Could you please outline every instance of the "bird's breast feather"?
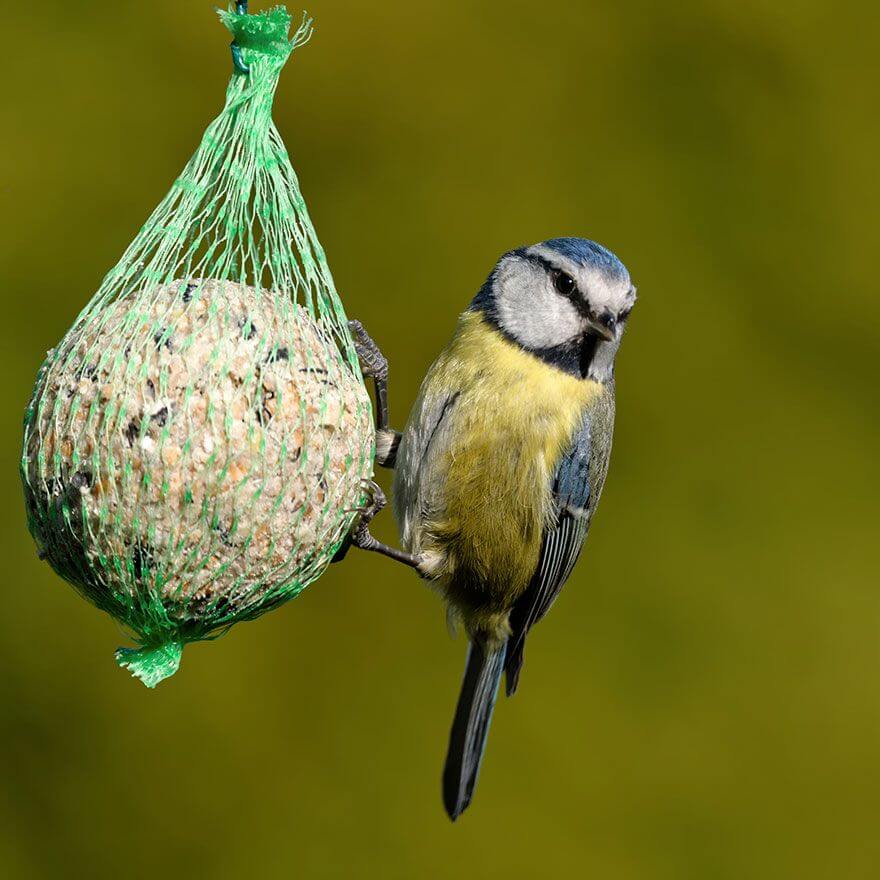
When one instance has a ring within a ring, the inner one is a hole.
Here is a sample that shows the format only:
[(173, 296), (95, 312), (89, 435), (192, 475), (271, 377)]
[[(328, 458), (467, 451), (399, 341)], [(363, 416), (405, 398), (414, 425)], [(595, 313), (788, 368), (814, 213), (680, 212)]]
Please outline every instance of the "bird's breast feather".
[(427, 440), (430, 419), (422, 420), (419, 439), (424, 446), (423, 478), (430, 478), (432, 504), (424, 511), (410, 511), (417, 521), (421, 512), (427, 515), (417, 527), (422, 534), (423, 549), (440, 549), (448, 557), (447, 575), (482, 585), (487, 592), (507, 600), (524, 590), (537, 564), (543, 530), (555, 513), (551, 492), (552, 478), (559, 459), (567, 452), (587, 406), (602, 393), (602, 385), (562, 373), (512, 343), (473, 314), (465, 314), (453, 341), (427, 376), (420, 398), (423, 402), (456, 399), (443, 427)]

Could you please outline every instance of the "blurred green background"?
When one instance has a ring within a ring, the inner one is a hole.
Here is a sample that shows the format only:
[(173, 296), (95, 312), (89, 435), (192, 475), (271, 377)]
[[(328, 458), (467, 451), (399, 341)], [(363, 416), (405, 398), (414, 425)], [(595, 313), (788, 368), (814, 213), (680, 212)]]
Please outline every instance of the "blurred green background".
[[(611, 475), (585, 554), (560, 601), (531, 638), (520, 694), (499, 704), (475, 805), (454, 827), (441, 812), (438, 780), (466, 647), (448, 637), (440, 601), (411, 574), (381, 558), (353, 553), (292, 604), (215, 642), (188, 647), (179, 675), (151, 693), (114, 666), (112, 651), (126, 637), (38, 561), (26, 529), (17, 470), (21, 417), (42, 353), (57, 342), (186, 161), (221, 102), (230, 68), (228, 37), (206, 3), (44, 2), (4, 11), (5, 88), (0, 107), (0, 287), (4, 295), (0, 539), (5, 572), (0, 633), (0, 876), (5, 878), (114, 877), (322, 877), (873, 878), (880, 874), (880, 592), (876, 575), (880, 305), (877, 286), (878, 20), (871, 3), (729, 0), (542, 2), (311, 3), (317, 36), (287, 65), (275, 111), (348, 311), (365, 322), (390, 358), (392, 417), (401, 425), (423, 374), (500, 251), (554, 235), (582, 235), (600, 240), (625, 260), (641, 292), (618, 366), (618, 424)], [(394, 540), (390, 513), (377, 532)]]

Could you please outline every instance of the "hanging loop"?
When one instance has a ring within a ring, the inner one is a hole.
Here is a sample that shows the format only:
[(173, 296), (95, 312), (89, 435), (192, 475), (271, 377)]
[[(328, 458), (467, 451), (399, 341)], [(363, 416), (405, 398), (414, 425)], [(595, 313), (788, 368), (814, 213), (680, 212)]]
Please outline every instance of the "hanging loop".
[[(247, 76), (250, 72), (250, 66), (245, 64), (242, 58), (241, 49), (236, 40), (233, 40), (230, 47), (233, 61), (233, 66), (236, 72)], [(236, 2), (236, 13), (240, 15), (248, 14), (248, 4), (247, 0), (243, 0), (243, 2)]]

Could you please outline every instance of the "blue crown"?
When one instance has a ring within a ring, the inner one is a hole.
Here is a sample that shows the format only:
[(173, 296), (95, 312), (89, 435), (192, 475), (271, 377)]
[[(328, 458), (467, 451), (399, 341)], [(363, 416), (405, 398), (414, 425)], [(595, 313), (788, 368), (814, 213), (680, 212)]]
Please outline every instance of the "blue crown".
[(567, 259), (586, 268), (593, 268), (602, 272), (613, 279), (623, 281), (629, 279), (629, 273), (623, 264), (613, 253), (594, 241), (572, 237), (550, 239), (542, 243), (544, 246), (555, 251)]

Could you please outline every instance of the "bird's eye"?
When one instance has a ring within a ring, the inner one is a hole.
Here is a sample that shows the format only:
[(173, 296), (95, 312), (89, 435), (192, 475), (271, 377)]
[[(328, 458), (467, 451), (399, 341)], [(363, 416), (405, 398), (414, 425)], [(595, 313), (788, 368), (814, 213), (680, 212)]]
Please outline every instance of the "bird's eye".
[(556, 290), (562, 295), (569, 296), (576, 288), (576, 284), (573, 278), (569, 275), (561, 271), (554, 272), (554, 285)]

